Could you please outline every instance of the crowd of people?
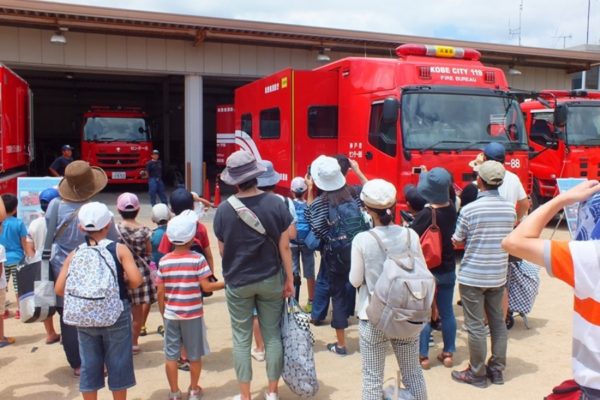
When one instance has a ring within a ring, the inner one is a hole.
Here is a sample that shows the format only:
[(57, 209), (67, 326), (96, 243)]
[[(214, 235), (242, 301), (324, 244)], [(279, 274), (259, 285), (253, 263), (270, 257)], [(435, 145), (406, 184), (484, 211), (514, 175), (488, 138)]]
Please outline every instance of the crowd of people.
[[(108, 184), (105, 172), (82, 161), (69, 161), (57, 189), (49, 188), (40, 194), (40, 203), (46, 214), (28, 228), (16, 217), (17, 197), (2, 194), (0, 248), (0, 311), (4, 314), (6, 280), (12, 279), (16, 293), (18, 288), (15, 271), (20, 263), (41, 259), (45, 237), (52, 237), (51, 270), (56, 281), (57, 307), (60, 318), (60, 335), (49, 317), (44, 323), (47, 344), (61, 342), (69, 365), (80, 379), (80, 390), (85, 399), (95, 399), (107, 376), (114, 399), (124, 399), (136, 381), (132, 358), (143, 349), (138, 339), (147, 333), (146, 323), (152, 304), (157, 303), (163, 322), (165, 368), (170, 400), (183, 399), (177, 371), (190, 371), (187, 399), (201, 399), (201, 358), (210, 353), (203, 299), (224, 288), (232, 333), (232, 359), (240, 393), (233, 400), (251, 399), (252, 358), (265, 362), (268, 380), (264, 400), (276, 400), (284, 361), (280, 321), (285, 298), (300, 299), (303, 280), (307, 283), (304, 308), (314, 326), (323, 326), (331, 303), (332, 341), (323, 348), (341, 358), (359, 349), (348, 348), (346, 333), (351, 316), (357, 317), (362, 371), (362, 399), (382, 400), (386, 346), (389, 341), (399, 366), (406, 398), (418, 400), (428, 399), (424, 374), (432, 365), (429, 355), (432, 328), (442, 330), (443, 349), (434, 359), (447, 368), (454, 367), (457, 327), (453, 306), (457, 283), (468, 337), (468, 368), (450, 372), (452, 380), (482, 388), (503, 384), (507, 360), (507, 278), (510, 254), (546, 267), (549, 273), (575, 287), (575, 325), (580, 328), (574, 336), (574, 376), (586, 399), (600, 399), (598, 317), (600, 258), (585, 255), (600, 254), (596, 241), (574, 243), (540, 240), (543, 225), (565, 204), (584, 200), (600, 190), (598, 182), (592, 180), (560, 195), (525, 218), (529, 202), (519, 179), (504, 168), (505, 151), (501, 144), (491, 142), (473, 162), (473, 183), (458, 189), (446, 168), (422, 169), (417, 185), (398, 188), (383, 179), (366, 179), (357, 162), (342, 155), (317, 157), (311, 164), (307, 176), (293, 178), (289, 194), (273, 194), (281, 178), (274, 164), (242, 150), (232, 153), (220, 178), (237, 191), (218, 207), (212, 223), (221, 259), (222, 278), (217, 275), (207, 230), (193, 210), (199, 198), (184, 188), (174, 189), (166, 204), (152, 202), (153, 230), (137, 220), (141, 204), (134, 193), (122, 193), (117, 200), (118, 222), (105, 204), (90, 200)], [(369, 317), (370, 303), (389, 254), (410, 254), (426, 263), (420, 242), (433, 225), (441, 233), (440, 256), (436, 265), (428, 265), (436, 285), (431, 320), (419, 325), (419, 332), (408, 337), (388, 336)], [(98, 306), (79, 291), (111, 281), (95, 276), (100, 264), (115, 277), (111, 292), (115, 306), (98, 313), (98, 321), (90, 323), (80, 315), (84, 307)], [(7, 337), (0, 317), (0, 348), (15, 343), (15, 338)], [(397, 188), (403, 191), (408, 213), (397, 210)], [(361, 184), (349, 185), (345, 177), (351, 170)], [(154, 181), (152, 190), (163, 202), (162, 186)], [(457, 269), (456, 248), (465, 248)], [(315, 272), (316, 252), (320, 253), (320, 268)], [(491, 356), (487, 355), (487, 336), (491, 336)]]

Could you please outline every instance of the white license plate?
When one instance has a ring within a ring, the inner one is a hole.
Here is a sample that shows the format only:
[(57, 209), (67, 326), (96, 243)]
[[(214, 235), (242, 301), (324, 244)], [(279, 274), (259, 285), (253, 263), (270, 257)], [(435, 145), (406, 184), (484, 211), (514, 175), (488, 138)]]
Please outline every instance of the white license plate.
[(112, 179), (126, 179), (126, 172), (112, 172)]

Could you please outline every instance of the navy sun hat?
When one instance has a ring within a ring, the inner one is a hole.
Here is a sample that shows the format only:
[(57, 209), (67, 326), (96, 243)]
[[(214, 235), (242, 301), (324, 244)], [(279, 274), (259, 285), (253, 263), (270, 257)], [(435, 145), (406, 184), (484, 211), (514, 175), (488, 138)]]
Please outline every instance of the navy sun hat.
[(416, 186), (411, 184), (404, 186), (404, 193), (406, 201), (416, 212), (420, 211), (424, 208), (427, 201), (419, 194)]
[(484, 148), (483, 152), (487, 160), (491, 160), (496, 161), (503, 163), (505, 159), (505, 146), (498, 142), (492, 142), (487, 144)]
[(451, 182), (451, 177), (448, 171), (444, 168), (436, 167), (429, 171), (420, 174), (419, 181), (417, 188), (418, 193), (429, 203), (434, 204), (442, 204), (449, 201), (449, 189)]

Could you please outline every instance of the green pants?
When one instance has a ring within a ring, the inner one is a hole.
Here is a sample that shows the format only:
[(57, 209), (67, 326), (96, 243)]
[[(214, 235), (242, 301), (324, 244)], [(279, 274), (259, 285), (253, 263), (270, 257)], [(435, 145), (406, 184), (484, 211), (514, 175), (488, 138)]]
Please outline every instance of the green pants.
[(280, 377), (283, 365), (283, 352), (280, 323), (283, 307), (283, 275), (279, 273), (260, 282), (234, 288), (229, 286), (226, 287), (226, 296), (232, 329), (234, 366), (238, 382), (250, 382), (252, 378), (251, 355), (253, 319), (253, 309), (256, 308), (261, 330), (265, 345), (265, 350), (267, 374), (269, 381), (277, 381)]

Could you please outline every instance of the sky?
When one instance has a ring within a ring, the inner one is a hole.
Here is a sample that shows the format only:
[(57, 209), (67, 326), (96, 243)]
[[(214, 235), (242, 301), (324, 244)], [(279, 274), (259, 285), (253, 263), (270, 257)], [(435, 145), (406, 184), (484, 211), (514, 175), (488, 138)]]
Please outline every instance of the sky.
[[(521, 16), (521, 42), (523, 46), (554, 48), (558, 49), (586, 43), (588, 1), (590, 5), (589, 44), (600, 44), (600, 0), (505, 0), (500, 1), (480, 0), (380, 0), (375, 1), (355, 0), (315, 0), (293, 1), (269, 0), (97, 0), (61, 0), (62, 3), (91, 5), (179, 14), (324, 27), (386, 33), (515, 45), (519, 45), (519, 16)], [(522, 12), (518, 11), (522, 2)]]

